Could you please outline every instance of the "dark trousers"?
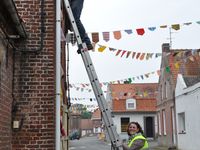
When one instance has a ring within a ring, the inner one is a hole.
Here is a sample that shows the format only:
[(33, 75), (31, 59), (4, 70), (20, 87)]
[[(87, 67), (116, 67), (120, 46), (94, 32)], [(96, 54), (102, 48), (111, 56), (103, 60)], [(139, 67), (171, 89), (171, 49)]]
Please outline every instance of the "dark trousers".
[(91, 42), (87, 34), (86, 33), (85, 29), (80, 19), (81, 14), (83, 7), (84, 0), (71, 0), (71, 7), (74, 17), (75, 20), (77, 25), (78, 31), (79, 29), (80, 36), (83, 42), (84, 42), (88, 45), (89, 44), (91, 44)]

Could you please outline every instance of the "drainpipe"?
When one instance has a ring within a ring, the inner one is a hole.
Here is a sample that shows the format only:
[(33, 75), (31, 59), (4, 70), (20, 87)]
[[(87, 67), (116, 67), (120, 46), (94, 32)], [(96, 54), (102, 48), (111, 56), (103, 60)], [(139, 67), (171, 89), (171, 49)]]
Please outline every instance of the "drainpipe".
[(61, 86), (60, 81), (61, 83), (61, 77), (60, 72), (61, 72), (60, 68), (61, 62), (61, 30), (61, 0), (56, 0), (56, 112), (55, 116), (56, 120), (56, 130), (55, 128), (56, 136), (56, 150), (60, 150), (60, 132), (60, 96)]

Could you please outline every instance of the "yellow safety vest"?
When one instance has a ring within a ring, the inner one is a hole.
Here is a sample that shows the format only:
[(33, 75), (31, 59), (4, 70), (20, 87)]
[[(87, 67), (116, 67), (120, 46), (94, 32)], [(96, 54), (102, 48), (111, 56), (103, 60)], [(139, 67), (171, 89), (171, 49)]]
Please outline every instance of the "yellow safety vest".
[(149, 147), (148, 143), (145, 137), (141, 135), (136, 135), (135, 137), (128, 141), (128, 147), (130, 148), (133, 142), (138, 139), (142, 139), (145, 140), (145, 144), (144, 145), (141, 149), (141, 150), (146, 149)]

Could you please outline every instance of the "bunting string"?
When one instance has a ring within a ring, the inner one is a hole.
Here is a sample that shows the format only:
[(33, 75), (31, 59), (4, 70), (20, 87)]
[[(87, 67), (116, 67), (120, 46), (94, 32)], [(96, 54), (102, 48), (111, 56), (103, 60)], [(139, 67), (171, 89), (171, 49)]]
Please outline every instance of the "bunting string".
[[(153, 26), (141, 28), (131, 29), (127, 29), (111, 31), (95, 32), (88, 32), (88, 34), (91, 34), (92, 40), (94, 43), (98, 43), (100, 38), (99, 38), (101, 33), (102, 36), (104, 41), (108, 42), (110, 39), (111, 35), (112, 35), (114, 39), (119, 40), (121, 39), (123, 34), (121, 33), (124, 32), (128, 34), (128, 35), (136, 33), (135, 35), (143, 36), (148, 31), (152, 32), (157, 30), (158, 29), (167, 29), (172, 28), (170, 29), (176, 30), (176, 31), (181, 29), (181, 27), (186, 26), (193, 25), (191, 24), (196, 24), (200, 25), (200, 21), (196, 21), (194, 22), (188, 22), (176, 24), (167, 25)], [(74, 33), (70, 33), (70, 42), (71, 42), (73, 46), (76, 40), (74, 35), (72, 34)]]
[[(177, 69), (181, 68), (180, 67), (181, 62), (187, 62), (189, 60), (193, 62), (198, 61), (200, 61), (200, 49), (193, 49), (191, 50), (187, 50), (181, 51), (180, 49), (180, 52), (175, 51), (173, 55), (174, 58), (175, 56), (174, 62), (175, 63), (171, 64), (175, 66), (167, 66), (163, 67), (160, 69), (156, 71), (154, 71), (140, 75), (135, 76), (126, 78), (124, 79), (100, 83), (100, 87), (107, 86), (109, 84), (117, 84), (130, 83), (134, 83), (135, 80), (143, 80), (150, 77), (150, 75), (156, 75), (160, 76), (160, 72), (164, 70), (165, 71), (168, 73), (172, 72), (171, 71), (171, 67), (173, 67)], [(78, 83), (76, 84), (69, 84), (70, 86), (70, 88), (74, 88), (78, 91), (82, 91), (81, 92), (85, 91), (92, 92), (92, 89), (91, 84), (87, 83)], [(102, 91), (105, 93), (108, 91)]]
[(110, 52), (115, 52), (115, 56), (120, 56), (122, 59), (122, 57), (135, 59), (140, 60), (149, 60), (153, 58), (157, 58), (163, 55), (161, 54), (163, 53), (148, 53), (140, 52), (136, 52), (129, 50), (123, 50), (114, 48), (108, 47), (104, 45), (99, 45), (98, 43), (99, 49), (98, 47), (98, 52), (104, 52), (106, 48), (108, 48)]

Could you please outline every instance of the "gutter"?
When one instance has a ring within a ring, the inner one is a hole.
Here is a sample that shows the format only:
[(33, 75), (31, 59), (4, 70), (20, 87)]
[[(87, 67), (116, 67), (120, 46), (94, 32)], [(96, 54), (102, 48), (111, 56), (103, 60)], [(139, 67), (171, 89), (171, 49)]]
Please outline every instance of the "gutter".
[(3, 1), (3, 2), (6, 6), (6, 7), (8, 11), (10, 15), (11, 14), (10, 16), (18, 32), (20, 37), (16, 37), (19, 38), (27, 38), (27, 33), (26, 35), (25, 27), (22, 20), (21, 20), (19, 16), (14, 2), (13, 1), (13, 0), (1, 0), (1, 4), (2, 2)]

